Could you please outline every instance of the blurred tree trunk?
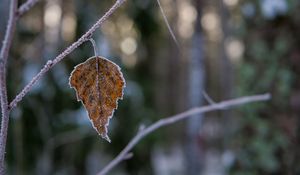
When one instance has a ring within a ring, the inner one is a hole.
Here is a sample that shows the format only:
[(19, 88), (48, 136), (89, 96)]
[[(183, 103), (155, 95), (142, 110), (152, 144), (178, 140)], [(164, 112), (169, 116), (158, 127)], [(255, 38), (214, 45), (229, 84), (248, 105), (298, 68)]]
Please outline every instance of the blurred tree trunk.
[[(189, 66), (188, 77), (188, 101), (189, 107), (197, 107), (203, 105), (203, 97), (202, 93), (204, 90), (204, 83), (205, 71), (203, 45), (204, 47), (203, 40), (203, 35), (201, 26), (200, 22), (202, 11), (202, 5), (201, 0), (196, 0), (193, 2), (196, 8), (197, 13), (197, 17), (194, 28), (194, 32), (192, 38), (192, 43), (190, 53), (190, 58), (188, 68)], [(202, 148), (199, 135), (199, 130), (201, 126), (202, 122), (203, 115), (198, 113), (198, 116), (194, 116), (188, 119), (186, 129), (187, 138), (186, 151), (186, 170), (187, 174), (191, 174), (195, 175), (200, 173), (202, 168)]]
[[(220, 13), (221, 26), (222, 30), (223, 36), (220, 43), (220, 52), (221, 62), (220, 66), (221, 70), (219, 80), (220, 80), (221, 94), (221, 99), (223, 100), (227, 99), (232, 98), (233, 90), (233, 71), (232, 64), (228, 57), (226, 53), (225, 47), (226, 43), (225, 44), (226, 38), (227, 40), (229, 35), (230, 37), (230, 32), (228, 28), (228, 24), (229, 17), (228, 10), (223, 2), (224, 1), (221, 1), (218, 6), (218, 10)], [(225, 115), (223, 116), (227, 116), (230, 114), (226, 111), (225, 111), (221, 113)]]
[[(227, 27), (228, 18), (228, 14), (227, 10), (222, 1), (212, 1), (207, 4), (206, 8), (212, 10), (208, 13), (216, 14), (216, 25), (213, 31), (207, 31), (210, 32), (216, 32), (211, 35), (211, 39), (208, 33), (208, 44), (207, 42), (208, 57), (207, 61), (208, 65), (208, 81), (207, 89), (209, 90), (209, 94), (217, 101), (224, 100), (230, 98), (232, 95), (233, 77), (231, 63), (226, 54), (225, 49), (225, 42), (229, 34)], [(205, 151), (205, 164), (203, 168), (203, 173), (208, 175), (212, 174), (219, 175), (225, 174), (225, 171), (223, 163), (222, 158), (224, 151), (223, 138), (227, 136), (227, 131), (225, 126), (228, 121), (230, 113), (221, 111), (223, 112), (215, 112), (209, 113), (204, 123), (202, 130), (203, 135), (207, 148)]]
[[(228, 39), (232, 34), (229, 27), (228, 23), (230, 18), (229, 17), (229, 13), (228, 9), (223, 2), (222, 0), (219, 5), (220, 16), (222, 29), (223, 36), (220, 44), (221, 52), (221, 62), (220, 69), (221, 71), (219, 81), (220, 79), (221, 93), (221, 99), (223, 100), (233, 98), (234, 93), (233, 89), (234, 89), (234, 66), (232, 62), (227, 55), (225, 45), (226, 47), (226, 39)], [(226, 142), (229, 136), (236, 126), (234, 126), (233, 116), (233, 112), (230, 110), (225, 110), (227, 111), (222, 111), (221, 116), (221, 133), (223, 133), (222, 139), (224, 144), (225, 149), (226, 149)], [(226, 151), (224, 149), (223, 152)]]

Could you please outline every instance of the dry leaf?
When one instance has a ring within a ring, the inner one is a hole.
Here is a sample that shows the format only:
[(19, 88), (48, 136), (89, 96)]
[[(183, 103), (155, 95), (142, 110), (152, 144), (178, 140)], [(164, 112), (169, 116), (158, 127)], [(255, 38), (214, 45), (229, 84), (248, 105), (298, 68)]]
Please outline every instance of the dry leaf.
[(86, 61), (76, 66), (72, 72), (69, 81), (71, 87), (75, 89), (77, 96), (77, 100), (82, 102), (86, 109), (93, 126), (102, 137), (103, 138), (110, 142), (110, 140), (107, 134), (107, 128), (110, 119), (113, 115), (114, 111), (117, 107), (117, 103), (118, 99), (122, 99), (123, 95), (123, 90), (125, 86), (125, 81), (119, 67), (114, 63), (105, 58), (101, 57), (91, 57)]

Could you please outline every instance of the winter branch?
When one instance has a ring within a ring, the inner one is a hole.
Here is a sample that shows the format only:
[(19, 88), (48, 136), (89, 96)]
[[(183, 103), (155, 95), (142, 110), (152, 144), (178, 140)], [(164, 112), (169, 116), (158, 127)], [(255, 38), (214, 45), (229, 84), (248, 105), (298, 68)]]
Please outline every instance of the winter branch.
[(22, 15), (31, 9), (39, 0), (27, 0), (26, 2), (19, 7), (18, 12), (18, 17), (22, 16)]
[(117, 0), (113, 6), (93, 25), (90, 29), (75, 42), (67, 48), (60, 54), (55, 58), (53, 60), (49, 60), (40, 71), (22, 90), (14, 99), (10, 104), (9, 107), (10, 111), (13, 108), (17, 106), (18, 102), (20, 102), (23, 98), (31, 89), (34, 84), (47, 72), (55, 65), (68, 55), (78, 47), (82, 44), (90, 39), (93, 34), (108, 17), (113, 14), (115, 10), (121, 6), (126, 0)]
[(162, 119), (156, 122), (144, 129), (139, 131), (132, 139), (124, 149), (120, 152), (118, 156), (114, 158), (111, 162), (100, 171), (97, 175), (104, 175), (108, 173), (108, 172), (122, 161), (126, 159), (131, 149), (142, 139), (154, 131), (164, 126), (166, 126), (182, 120), (195, 115), (196, 114), (204, 113), (217, 110), (221, 110), (228, 109), (228, 108), (238, 106), (249, 103), (269, 100), (272, 96), (269, 94), (261, 94), (263, 95), (259, 95), (249, 96), (233, 99), (211, 104), (206, 106), (194, 108), (167, 118)]
[(0, 149), (0, 175), (4, 174), (4, 159), (6, 143), (7, 138), (7, 134), (9, 119), (8, 101), (7, 96), (6, 74), (6, 67), (7, 63), (8, 55), (12, 41), (13, 35), (15, 29), (16, 23), (16, 16), (18, 0), (11, 0), (10, 3), (9, 17), (3, 42), (0, 54), (0, 89), (1, 107), (2, 117), (1, 122)]

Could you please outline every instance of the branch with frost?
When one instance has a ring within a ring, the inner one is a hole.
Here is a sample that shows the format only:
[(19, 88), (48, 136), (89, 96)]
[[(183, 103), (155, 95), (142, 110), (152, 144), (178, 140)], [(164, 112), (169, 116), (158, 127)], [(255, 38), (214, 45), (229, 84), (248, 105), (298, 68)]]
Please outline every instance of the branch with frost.
[(17, 7), (18, 1), (16, 0), (11, 0), (10, 5), (9, 16), (5, 34), (0, 53), (0, 93), (1, 109), (2, 117), (1, 121), (0, 142), (0, 174), (4, 174), (5, 171), (4, 166), (4, 161), (6, 144), (8, 127), (9, 119), (8, 100), (7, 95), (6, 74), (7, 64), (8, 54), (11, 46), (13, 35), (16, 25), (17, 18), (16, 17)]
[(60, 54), (55, 58), (53, 60), (49, 60), (40, 71), (37, 75), (32, 78), (32, 79), (22, 90), (12, 101), (9, 105), (9, 109), (11, 110), (13, 108), (17, 106), (17, 105), (23, 98), (40, 79), (45, 73), (49, 71), (52, 67), (58, 63), (73, 51), (82, 44), (90, 39), (93, 34), (100, 26), (103, 22), (107, 20), (107, 18), (111, 16), (126, 0), (117, 0), (114, 4), (97, 22), (83, 35), (75, 42), (72, 44), (67, 48)]
[(9, 52), (9, 51), (11, 47), (13, 36), (15, 30), (16, 24), (18, 18), (32, 7), (33, 7), (38, 0), (29, 0), (20, 7), (21, 8), (17, 10), (18, 0), (11, 0), (10, 3), (9, 16), (6, 28), (5, 34), (0, 53), (0, 93), (1, 109), (2, 117), (1, 121), (0, 142), (0, 174), (4, 174), (5, 172), (4, 163), (6, 143), (9, 120), (9, 116), (10, 112), (8, 102), (7, 94), (6, 75), (7, 63)]
[(32, 8), (39, 0), (28, 0), (20, 6), (18, 10), (18, 14), (17, 14), (19, 18), (21, 16)]
[(171, 116), (167, 118), (161, 119), (146, 128), (141, 130), (136, 134), (122, 151), (106, 166), (96, 175), (104, 175), (106, 174), (122, 161), (128, 159), (128, 155), (129, 155), (131, 150), (138, 142), (151, 133), (164, 126), (170, 125), (174, 123), (188, 118), (195, 115), (196, 114), (204, 113), (217, 110), (222, 110), (227, 109), (231, 107), (234, 107), (250, 103), (269, 100), (272, 96), (269, 94), (263, 94), (261, 95), (247, 96), (229, 100), (223, 101), (218, 103), (214, 103), (206, 106), (193, 108), (184, 112)]

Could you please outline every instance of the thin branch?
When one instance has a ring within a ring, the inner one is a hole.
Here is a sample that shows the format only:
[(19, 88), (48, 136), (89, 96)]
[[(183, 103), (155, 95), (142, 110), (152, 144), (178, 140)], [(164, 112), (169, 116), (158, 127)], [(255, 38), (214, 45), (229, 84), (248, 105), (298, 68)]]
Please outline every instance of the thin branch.
[(179, 50), (180, 48), (180, 47), (175, 35), (169, 23), (165, 13), (160, 2), (160, 0), (157, 0), (158, 5), (162, 14), (164, 21), (166, 24), (169, 32), (176, 45), (178, 48)]
[(4, 38), (0, 54), (0, 60), (2, 65), (3, 62), (5, 66), (8, 56), (9, 50), (12, 42), (13, 34), (15, 29), (16, 23), (16, 18), (17, 4), (17, 0), (11, 0), (10, 6), (9, 17), (6, 29), (5, 38)]
[(196, 114), (204, 113), (217, 110), (222, 110), (225, 108), (233, 107), (238, 106), (249, 103), (268, 100), (271, 98), (270, 94), (261, 94), (263, 95), (259, 95), (249, 96), (233, 99), (217, 103), (206, 106), (194, 108), (191, 109), (182, 113), (177, 114), (173, 116), (159, 120), (143, 130), (137, 133), (137, 134), (119, 154), (118, 156), (114, 158), (111, 162), (100, 171), (97, 175), (104, 175), (108, 173), (108, 172), (122, 161), (124, 160), (124, 158), (137, 143), (146, 136), (156, 130), (164, 126), (172, 124), (179, 121), (195, 115)]
[(22, 15), (31, 9), (39, 0), (28, 0), (20, 6), (18, 10), (18, 17), (22, 16)]
[(133, 153), (129, 152), (131, 153), (126, 154), (123, 158), (123, 160), (127, 160), (132, 158), (133, 157)]
[(5, 173), (4, 163), (5, 151), (7, 136), (9, 117), (8, 102), (7, 95), (6, 74), (6, 67), (7, 63), (8, 55), (11, 45), (16, 24), (16, 16), (18, 0), (11, 0), (10, 6), (9, 17), (5, 35), (0, 53), (0, 90), (1, 106), (2, 118), (1, 122), (0, 149), (0, 173), (1, 175)]
[(68, 55), (78, 47), (85, 42), (89, 40), (98, 27), (99, 28), (102, 23), (107, 20), (108, 17), (113, 14), (115, 10), (121, 6), (126, 0), (117, 0), (113, 6), (93, 25), (90, 29), (75, 42), (70, 46), (67, 48), (53, 60), (49, 60), (40, 71), (22, 90), (14, 99), (10, 104), (9, 107), (10, 111), (13, 108), (17, 106), (18, 102), (20, 102), (23, 98), (31, 89), (34, 84), (47, 72), (55, 65)]
[(214, 104), (216, 102), (205, 92), (207, 91), (202, 91), (202, 93), (206, 101), (210, 104)]

